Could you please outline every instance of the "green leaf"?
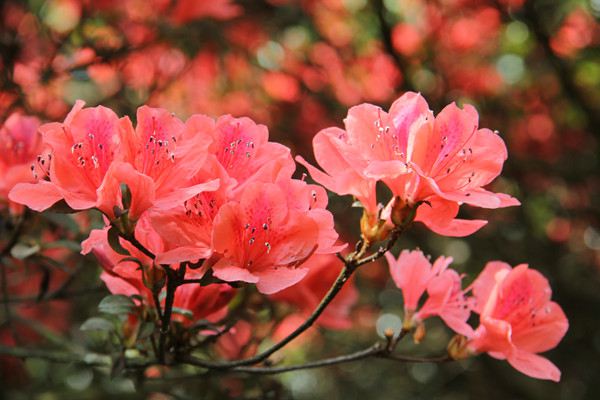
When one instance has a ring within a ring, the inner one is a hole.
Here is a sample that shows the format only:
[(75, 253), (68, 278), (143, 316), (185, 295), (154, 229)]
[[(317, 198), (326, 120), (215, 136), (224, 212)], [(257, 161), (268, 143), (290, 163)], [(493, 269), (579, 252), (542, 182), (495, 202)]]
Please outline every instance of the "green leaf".
[(138, 339), (144, 339), (150, 337), (154, 331), (156, 325), (152, 322), (143, 322), (139, 330), (138, 335)]
[(183, 316), (184, 317), (190, 320), (193, 320), (193, 313), (189, 310), (176, 307), (172, 307), (172, 312)]
[(22, 243), (17, 243), (12, 247), (10, 252), (11, 256), (17, 259), (22, 260), (27, 258), (39, 252), (40, 248), (39, 244), (29, 245)]
[(114, 251), (119, 254), (129, 256), (131, 255), (129, 251), (122, 246), (119, 239), (120, 237), (118, 229), (114, 226), (110, 226), (112, 227), (108, 230), (108, 240), (109, 244)]
[(123, 295), (109, 295), (101, 300), (98, 306), (100, 312), (111, 314), (116, 314), (116, 315), (129, 313), (135, 306), (134, 302), (128, 297)]
[(46, 249), (61, 248), (70, 250), (78, 253), (81, 251), (81, 247), (80, 243), (69, 240), (58, 240), (52, 242), (43, 244), (43, 248)]
[(87, 320), (81, 325), (80, 329), (83, 331), (105, 331), (109, 332), (114, 330), (114, 324), (106, 319), (98, 317), (92, 317)]

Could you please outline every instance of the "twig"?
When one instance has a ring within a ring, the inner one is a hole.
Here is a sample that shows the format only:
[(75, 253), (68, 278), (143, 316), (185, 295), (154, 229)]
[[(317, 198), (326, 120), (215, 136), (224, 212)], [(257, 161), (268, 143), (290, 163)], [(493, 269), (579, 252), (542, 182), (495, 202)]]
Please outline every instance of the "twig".
[[(221, 373), (233, 373), (260, 374), (269, 375), (301, 370), (320, 368), (328, 366), (343, 364), (373, 357), (392, 361), (408, 363), (443, 363), (453, 360), (447, 355), (432, 357), (421, 357), (392, 354), (388, 348), (380, 343), (377, 343), (365, 349), (348, 354), (300, 364), (287, 366), (261, 367), (253, 367), (241, 366), (225, 370), (221, 370)], [(185, 363), (196, 366), (211, 369), (204, 360), (194, 358), (184, 359)], [(178, 377), (179, 380), (185, 377)]]
[(233, 372), (240, 372), (252, 374), (276, 374), (299, 370), (319, 368), (333, 365), (346, 363), (378, 355), (387, 350), (379, 343), (376, 344), (367, 348), (350, 354), (328, 358), (312, 362), (309, 362), (302, 364), (287, 366), (267, 367), (238, 367), (231, 370)]

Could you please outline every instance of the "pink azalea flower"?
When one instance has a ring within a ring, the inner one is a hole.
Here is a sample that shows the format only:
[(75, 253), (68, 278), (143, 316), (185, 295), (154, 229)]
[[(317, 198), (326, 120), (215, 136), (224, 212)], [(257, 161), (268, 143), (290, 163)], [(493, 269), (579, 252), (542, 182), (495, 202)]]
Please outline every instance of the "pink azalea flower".
[(236, 184), (235, 180), (229, 177), (215, 157), (211, 155), (200, 172), (195, 177), (191, 182), (204, 182), (212, 178), (216, 178), (220, 181), (218, 190), (201, 192), (183, 202), (183, 204), (169, 210), (155, 210), (148, 213), (148, 217), (153, 227), (163, 240), (164, 246), (163, 251), (157, 253), (157, 263), (168, 264), (184, 261), (190, 261), (195, 262), (199, 259), (207, 259), (212, 253), (212, 239), (213, 221), (222, 205), (228, 202), (231, 197), (233, 188)]
[(121, 144), (122, 131), (128, 122), (127, 118), (119, 120), (115, 113), (109, 109), (101, 106), (83, 109), (84, 103), (79, 99), (63, 123), (48, 123), (40, 127), (44, 143), (50, 147), (51, 153), (46, 162), (50, 167), (45, 170), (46, 176), (39, 176), (37, 183), (18, 183), (9, 194), (9, 198), (13, 201), (27, 206), (37, 211), (43, 211), (63, 198), (72, 209), (81, 210), (96, 207), (109, 216), (113, 216), (113, 206), (120, 204), (119, 187), (110, 178), (112, 161), (124, 159)]
[[(276, 242), (264, 240), (261, 246), (270, 255), (262, 260), (275, 263), (270, 266), (263, 264), (254, 264), (251, 269), (256, 272), (260, 269), (273, 270), (278, 267), (278, 273), (290, 280), (286, 285), (293, 284), (305, 274), (305, 269), (279, 268), (308, 257), (312, 252), (331, 253), (341, 248), (334, 245), (338, 236), (334, 229), (333, 217), (325, 208), (327, 204), (327, 195), (321, 187), (290, 178), (294, 171), (295, 165), (288, 148), (279, 144), (268, 142), (268, 132), (265, 126), (257, 125), (248, 118), (234, 119), (228, 115), (218, 119), (212, 134), (213, 141), (209, 149), (209, 156), (203, 168), (196, 174), (194, 181), (205, 182), (209, 177), (218, 178), (220, 182), (219, 190), (200, 193), (187, 200), (183, 205), (167, 211), (151, 212), (149, 217), (156, 231), (163, 237), (166, 247), (164, 253), (158, 254), (157, 262), (168, 263), (207, 259), (213, 251), (222, 251), (203, 266), (202, 272), (215, 265), (215, 275), (225, 280), (240, 280), (248, 282), (257, 282), (256, 276), (250, 276), (245, 264), (238, 265), (237, 271), (244, 274), (239, 276), (225, 275), (224, 246), (229, 246), (231, 238), (216, 237), (217, 221), (219, 235), (226, 231), (237, 238), (246, 235), (238, 232), (240, 220), (233, 216), (242, 207), (256, 207), (245, 212), (250, 220), (243, 224), (251, 224), (254, 230), (267, 231), (269, 236), (284, 234), (298, 235), (305, 234), (310, 247), (298, 249), (288, 246), (295, 258), (286, 259), (283, 253), (269, 249)], [(257, 194), (265, 189), (276, 194), (276, 198), (268, 200), (258, 197), (255, 204), (245, 204), (243, 198), (250, 199), (250, 185)], [(226, 255), (228, 271), (232, 272), (233, 264), (244, 261), (245, 255), (231, 253)], [(271, 218), (282, 223), (275, 229), (268, 220), (255, 221), (255, 219), (266, 218), (265, 213)], [(236, 252), (245, 252), (244, 248), (237, 248)], [(301, 221), (307, 221), (307, 226), (301, 226)], [(282, 215), (270, 216), (271, 211)], [(259, 286), (264, 287), (267, 276)], [(271, 204), (274, 199), (281, 204)], [(298, 222), (291, 221), (298, 215)], [(285, 238), (277, 238), (278, 244)]]
[(547, 359), (536, 354), (553, 349), (564, 336), (568, 328), (568, 321), (560, 306), (551, 300), (551, 291), (548, 281), (537, 271), (529, 269), (525, 263), (512, 268), (506, 263), (496, 261), (488, 263), (482, 272), (472, 285), (475, 302), (474, 311), (480, 314), (480, 325), (471, 337), (467, 346), (473, 352), (479, 353), (484, 352), (497, 359), (506, 359), (514, 368), (531, 377), (556, 381), (560, 380), (560, 370)]
[[(8, 200), (9, 191), (18, 183), (35, 182), (37, 174), (43, 174), (43, 170), (47, 169), (47, 156), (41, 154), (43, 149), (41, 139), (38, 130), (40, 123), (36, 117), (25, 116), (17, 113), (12, 113), (0, 128), (0, 201), (4, 202)], [(9, 201), (10, 210), (17, 212), (22, 206)], [(35, 161), (39, 155), (39, 161)]]
[[(404, 300), (405, 320), (405, 326), (411, 326), (415, 323), (419, 323), (429, 317), (438, 316), (453, 330), (464, 335), (472, 335), (472, 329), (466, 322), (470, 314), (470, 310), (461, 286), (461, 276), (455, 271), (447, 268), (452, 261), (452, 257), (440, 257), (432, 264), (420, 250), (411, 251), (403, 250), (396, 260), (390, 252), (385, 254), (390, 270), (391, 275), (396, 285), (402, 292)], [(426, 292), (428, 297), (420, 308), (419, 302)]]
[(135, 132), (130, 124), (123, 139), (130, 163), (121, 162), (114, 166), (114, 179), (121, 183), (126, 183), (131, 191), (132, 199), (128, 217), (137, 221), (143, 212), (152, 207), (159, 209), (169, 209), (205, 190), (216, 190), (219, 181), (213, 180), (192, 185), (190, 180), (201, 168), (207, 156), (207, 149), (211, 142), (210, 133), (214, 128), (214, 121), (208, 117), (194, 114), (185, 124), (166, 110), (141, 106), (137, 112), (137, 124)]
[(255, 181), (272, 182), (281, 174), (291, 176), (295, 169), (295, 165), (291, 156), (289, 148), (281, 144), (268, 141), (268, 131), (266, 126), (254, 123), (250, 118), (236, 118), (226, 115), (219, 118), (216, 122), (216, 127), (212, 132), (213, 142), (209, 148), (209, 153), (214, 155), (229, 177), (237, 182), (236, 191), (241, 192), (245, 184)]
[[(274, 301), (287, 303), (296, 307), (300, 313), (294, 315), (302, 322), (312, 313), (338, 276), (342, 266), (336, 256), (329, 255), (313, 255), (305, 263), (309, 270), (305, 278), (296, 284), (270, 296)], [(358, 292), (352, 281), (345, 284), (340, 292), (320, 316), (316, 323), (330, 329), (347, 329), (351, 327), (350, 311), (358, 299)]]
[[(320, 238), (337, 238), (329, 219), (325, 219), (321, 209), (302, 210), (297, 199), (289, 197), (279, 184), (255, 182), (246, 186), (239, 201), (231, 201), (221, 207), (214, 221), (212, 244), (220, 257), (212, 267), (214, 276), (226, 281), (242, 281), (256, 284), (259, 291), (266, 294), (271, 294), (297, 283), (307, 274), (308, 269), (302, 265), (315, 251), (322, 253), (336, 252), (337, 248), (331, 247), (332, 243), (319, 243)], [(314, 199), (310, 193), (305, 193), (309, 203)]]
[(233, 199), (237, 199), (246, 184), (255, 181), (273, 182), (280, 175), (291, 175), (295, 167), (288, 148), (279, 144), (268, 142), (268, 129), (263, 125), (258, 125), (248, 118), (234, 118), (230, 116), (222, 116), (207, 129), (208, 122), (195, 115), (188, 122), (189, 126), (192, 121), (197, 131), (209, 133), (205, 143), (210, 143), (208, 150), (207, 160), (191, 179), (192, 183), (201, 184), (215, 178), (219, 179), (219, 189), (214, 191), (204, 191), (184, 200), (183, 204), (166, 211), (156, 210), (150, 213), (150, 219), (155, 229), (165, 239), (165, 252), (157, 255), (157, 263), (172, 263), (182, 261), (195, 261), (209, 257), (212, 252), (212, 241), (213, 221), (222, 205)]
[(409, 207), (424, 201), (429, 203), (420, 205), (415, 220), (422, 222), (435, 232), (450, 236), (465, 236), (481, 228), (487, 222), (481, 220), (471, 221), (456, 219), (459, 206), (464, 203), (479, 207), (494, 208), (518, 205), (519, 201), (507, 195), (489, 192), (482, 188), (498, 176), (507, 157), (506, 146), (498, 135), (487, 129), (478, 129), (478, 117), (474, 107), (466, 106), (461, 110), (454, 103), (447, 106), (435, 118), (421, 95), (409, 91), (393, 103), (388, 113), (371, 104), (363, 104), (351, 108), (345, 121), (345, 130), (330, 127), (318, 133), (313, 140), (316, 159), (326, 173), (307, 164), (302, 158), (297, 159), (307, 167), (313, 179), (338, 194), (351, 194), (361, 201), (367, 212), (373, 214), (378, 209), (374, 190), (376, 181), (382, 181), (390, 188), (402, 207)]
[(299, 163), (305, 166), (313, 179), (330, 190), (340, 195), (351, 195), (358, 199), (369, 213), (373, 215), (377, 214), (378, 210), (375, 188), (376, 179), (368, 178), (364, 173), (366, 163), (360, 152), (347, 152), (348, 143), (353, 140), (346, 131), (333, 127), (322, 130), (314, 137), (312, 145), (316, 160), (325, 172), (323, 172), (311, 165), (301, 156), (295, 157)]

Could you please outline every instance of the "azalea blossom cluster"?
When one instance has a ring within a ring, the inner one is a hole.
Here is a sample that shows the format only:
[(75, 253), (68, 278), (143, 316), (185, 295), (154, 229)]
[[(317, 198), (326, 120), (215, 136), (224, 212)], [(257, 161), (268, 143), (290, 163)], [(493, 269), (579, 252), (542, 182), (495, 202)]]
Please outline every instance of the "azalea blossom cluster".
[[(354, 251), (342, 256), (346, 246), (339, 241), (325, 188), (293, 177), (297, 169), (289, 147), (270, 141), (267, 128), (245, 117), (193, 115), (184, 121), (164, 109), (143, 106), (137, 109), (135, 123), (103, 106), (87, 107), (78, 100), (64, 121), (40, 125), (36, 119), (15, 114), (2, 127), (0, 143), (5, 147), (0, 167), (12, 176), (2, 181), (0, 193), (17, 215), (24, 205), (37, 212), (66, 208), (71, 211), (100, 210), (105, 226), (91, 231), (81, 245), (83, 254), (93, 253), (103, 268), (101, 278), (111, 293), (129, 298), (137, 311), (127, 308), (127, 339), (135, 343), (145, 322), (156, 322), (159, 345), (153, 344), (159, 363), (165, 364), (169, 347), (180, 360), (182, 349), (194, 348), (188, 334), (168, 339), (174, 325), (177, 333), (207, 327), (196, 334), (214, 336), (220, 356), (231, 359), (250, 357), (258, 348), (250, 345), (252, 334), (248, 321), (225, 322), (241, 292), (255, 287), (260, 296), (294, 307), (303, 318), (290, 319), (278, 328), (282, 348), (316, 321), (326, 328), (349, 329), (353, 322), (347, 318), (359, 295), (350, 278), (359, 267), (385, 255), (392, 279), (403, 294), (405, 311), (402, 335), (413, 331), (416, 342), (425, 338), (424, 320), (437, 315), (457, 334), (447, 349), (454, 360), (482, 352), (507, 361), (519, 371), (536, 378), (558, 380), (561, 373), (550, 361), (536, 354), (556, 347), (569, 325), (560, 307), (550, 300), (549, 283), (537, 272), (522, 264), (513, 269), (503, 262), (491, 262), (468, 288), (462, 289), (462, 276), (450, 268), (451, 257), (439, 257), (433, 264), (419, 251), (404, 250), (397, 259), (389, 252), (405, 229), (417, 221), (441, 236), (468, 236), (484, 226), (487, 221), (456, 218), (462, 204), (490, 209), (519, 205), (514, 197), (484, 189), (500, 174), (508, 152), (498, 133), (480, 128), (475, 108), (450, 104), (435, 116), (422, 96), (409, 91), (393, 103), (389, 112), (369, 103), (350, 108), (344, 128), (326, 128), (313, 139), (314, 156), (322, 171), (298, 156), (314, 180), (337, 195), (352, 195), (364, 209), (360, 224), (361, 238)], [(391, 199), (377, 198), (376, 184), (383, 183), (392, 193)], [(467, 322), (472, 312), (480, 315), (480, 325), (474, 330)], [(277, 344), (273, 351), (255, 355), (258, 363), (280, 348)], [(373, 243), (385, 244), (369, 255)]]

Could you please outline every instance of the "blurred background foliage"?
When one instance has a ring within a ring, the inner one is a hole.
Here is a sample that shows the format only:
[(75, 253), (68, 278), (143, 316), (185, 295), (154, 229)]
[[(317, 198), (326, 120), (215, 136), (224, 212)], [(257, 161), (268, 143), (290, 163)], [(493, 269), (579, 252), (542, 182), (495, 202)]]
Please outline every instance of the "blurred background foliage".
[[(511, 264), (528, 263), (550, 278), (554, 299), (562, 305), (572, 325), (564, 340), (548, 357), (564, 372), (560, 384), (533, 380), (514, 371), (508, 364), (484, 356), (458, 363), (402, 365), (379, 359), (270, 377), (205, 377), (181, 380), (157, 380), (143, 384), (139, 376), (111, 377), (95, 369), (31, 359), (26, 362), (3, 357), (0, 362), (0, 399), (73, 399), (128, 398), (175, 399), (200, 398), (389, 399), (600, 399), (600, 177), (598, 140), (600, 135), (600, 0), (210, 0), (5, 0), (0, 3), (0, 121), (16, 110), (49, 121), (61, 120), (78, 97), (91, 105), (102, 104), (134, 119), (137, 106), (144, 104), (167, 108), (183, 118), (193, 113), (246, 115), (269, 127), (272, 140), (282, 142), (310, 160), (312, 136), (324, 127), (341, 124), (349, 106), (368, 101), (386, 108), (405, 90), (421, 91), (435, 112), (451, 101), (476, 105), (483, 126), (500, 131), (510, 151), (503, 175), (493, 186), (517, 196), (524, 206), (503, 210), (463, 210), (464, 214), (491, 220), (488, 226), (466, 239), (444, 238), (415, 226), (397, 247), (422, 249), (433, 256), (453, 255), (456, 267), (472, 279), (488, 260), (505, 260)], [(60, 260), (70, 278), (69, 299), (35, 302), (64, 282), (59, 273), (34, 266), (19, 268), (12, 294), (20, 339), (69, 347), (94, 346), (96, 339), (78, 330), (81, 323), (93, 313), (106, 291), (97, 280), (99, 269), (94, 260), (56, 249), (44, 249), (42, 263), (51, 258)], [(355, 278), (362, 295), (352, 314), (354, 329), (340, 332), (321, 331), (284, 353), (287, 360), (308, 360), (355, 349), (401, 321), (402, 300), (383, 265), (371, 265)], [(27, 236), (46, 235), (43, 244), (62, 237), (77, 243), (98, 220), (81, 215), (67, 217), (50, 214), (35, 217), (33, 226), (51, 227), (45, 232), (28, 229)], [(357, 240), (360, 210), (351, 208), (352, 199), (331, 197), (331, 206), (343, 236), (350, 242)], [(440, 354), (451, 335), (441, 324), (428, 324), (427, 340), (417, 347), (402, 342), (401, 349), (419, 354)], [(11, 344), (8, 328), (0, 328), (0, 342)], [(10, 220), (2, 217), (3, 232), (10, 230)]]

